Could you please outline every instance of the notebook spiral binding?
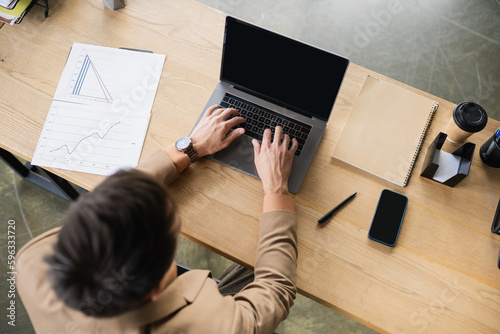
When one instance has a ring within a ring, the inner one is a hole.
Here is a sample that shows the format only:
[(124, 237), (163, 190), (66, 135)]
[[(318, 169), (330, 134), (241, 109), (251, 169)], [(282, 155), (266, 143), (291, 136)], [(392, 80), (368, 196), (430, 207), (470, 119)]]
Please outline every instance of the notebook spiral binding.
[(435, 113), (439, 106), (438, 102), (436, 100), (433, 105), (430, 113), (426, 122), (426, 125), (424, 129), (418, 142), (417, 149), (416, 149), (410, 165), (411, 167), (408, 172), (405, 178), (404, 185), (406, 185), (408, 181), (414, 166), (416, 160), (418, 156), (422, 146), (422, 144), (428, 131), (427, 131), (430, 124)]

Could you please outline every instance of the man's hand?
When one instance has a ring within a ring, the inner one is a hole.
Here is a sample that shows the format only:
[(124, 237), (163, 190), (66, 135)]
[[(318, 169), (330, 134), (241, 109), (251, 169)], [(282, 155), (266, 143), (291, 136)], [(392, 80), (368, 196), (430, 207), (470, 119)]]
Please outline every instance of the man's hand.
[(282, 128), (278, 125), (275, 130), (274, 139), (271, 143), (271, 130), (267, 128), (264, 132), (263, 139), (261, 145), (255, 138), (252, 142), (254, 147), (255, 163), (258, 174), (262, 181), (265, 194), (288, 194), (288, 181), (292, 167), (293, 158), (298, 147), (298, 143), (295, 137), (289, 150), (290, 137), (286, 134), (283, 136)]
[(229, 135), (228, 133), (231, 128), (241, 123), (245, 123), (245, 119), (241, 117), (235, 117), (229, 120), (227, 119), (232, 115), (240, 115), (236, 109), (228, 108), (218, 108), (218, 105), (214, 105), (208, 108), (200, 121), (190, 136), (193, 142), (193, 146), (195, 151), (199, 157), (215, 153), (227, 147), (233, 141), (244, 133), (244, 129), (240, 128), (233, 130)]

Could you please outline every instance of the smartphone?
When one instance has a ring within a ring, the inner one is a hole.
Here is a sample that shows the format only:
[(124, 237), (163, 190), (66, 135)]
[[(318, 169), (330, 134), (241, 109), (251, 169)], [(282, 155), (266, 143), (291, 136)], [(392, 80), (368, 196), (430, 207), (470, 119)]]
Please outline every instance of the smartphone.
[(406, 196), (387, 189), (384, 189), (381, 194), (372, 222), (368, 235), (370, 239), (391, 247), (395, 246), (406, 210), (408, 199)]

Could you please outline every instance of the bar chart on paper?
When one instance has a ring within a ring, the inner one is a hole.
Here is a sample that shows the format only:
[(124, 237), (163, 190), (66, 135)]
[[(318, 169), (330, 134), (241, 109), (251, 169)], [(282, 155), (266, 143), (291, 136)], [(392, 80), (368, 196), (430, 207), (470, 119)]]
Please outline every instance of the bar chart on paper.
[(106, 84), (101, 75), (88, 54), (89, 53), (82, 52), (79, 59), (78, 66), (75, 70), (74, 74), (68, 89), (68, 94), (92, 101), (101, 101), (107, 103), (112, 103), (113, 99)]
[(156, 54), (74, 43), (69, 55), (58, 85), (32, 160), (34, 165), (72, 170), (103, 175), (109, 175), (119, 169), (135, 167), (139, 160), (150, 119), (152, 106), (161, 75), (165, 56)]
[(49, 167), (68, 169), (103, 175), (108, 175), (121, 168), (135, 167), (141, 152), (145, 135), (150, 117), (141, 113), (127, 115), (127, 117), (120, 117), (111, 112), (93, 107), (83, 105), (75, 107), (57, 103), (51, 107), (49, 112), (33, 158), (34, 163)]
[(124, 104), (131, 106), (136, 110), (142, 110), (150, 113), (156, 92), (156, 88), (160, 78), (165, 56), (142, 52), (74, 43), (55, 94), (54, 100), (85, 104), (100, 105), (106, 106)]

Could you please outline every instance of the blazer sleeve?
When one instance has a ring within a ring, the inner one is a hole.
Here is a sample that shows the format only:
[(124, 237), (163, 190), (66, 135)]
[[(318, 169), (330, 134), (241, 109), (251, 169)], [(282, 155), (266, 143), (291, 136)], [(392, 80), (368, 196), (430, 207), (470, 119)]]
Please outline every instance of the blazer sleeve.
[(141, 161), (136, 168), (137, 169), (145, 172), (153, 176), (160, 183), (165, 185), (169, 185), (179, 177), (179, 174), (174, 164), (167, 154), (162, 150), (160, 149), (155, 152)]
[(297, 234), (296, 213), (284, 210), (278, 210), (265, 213), (261, 216), (259, 238), (256, 254), (255, 269), (255, 281), (248, 285), (240, 292), (234, 296), (236, 304), (236, 312), (233, 333), (272, 333), (287, 316), (295, 298), (297, 290), (295, 285), (298, 253), (297, 246)]

